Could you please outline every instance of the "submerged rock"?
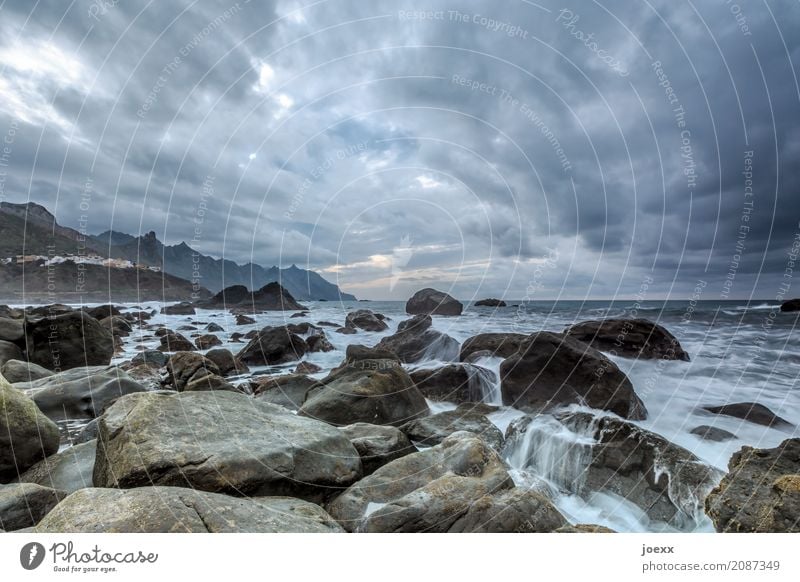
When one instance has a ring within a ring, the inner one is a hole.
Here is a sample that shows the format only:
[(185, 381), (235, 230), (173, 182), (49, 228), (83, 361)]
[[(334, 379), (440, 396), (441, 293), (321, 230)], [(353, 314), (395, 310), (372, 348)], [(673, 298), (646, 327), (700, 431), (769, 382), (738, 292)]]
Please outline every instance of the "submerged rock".
[(689, 357), (676, 338), (663, 327), (646, 319), (606, 319), (578, 323), (568, 328), (566, 334), (599, 350), (610, 352), (615, 355), (638, 358), (689, 361)]
[(518, 352), (503, 361), (500, 367), (502, 400), (504, 404), (528, 411), (539, 411), (566, 404), (584, 404), (593, 408), (611, 411), (625, 418), (641, 421), (647, 417), (645, 405), (636, 394), (627, 376), (609, 359), (593, 348), (568, 336), (549, 332), (539, 332), (531, 335), (522, 343)]
[(706, 411), (715, 414), (739, 418), (760, 425), (777, 428), (794, 428), (793, 424), (777, 415), (764, 405), (750, 402), (736, 403), (719, 406), (707, 406), (702, 408)]
[(702, 425), (691, 430), (690, 433), (695, 435), (704, 440), (708, 440), (714, 442), (723, 442), (729, 440), (733, 440), (737, 438), (734, 434), (728, 431), (718, 428), (706, 425)]
[(729, 472), (705, 500), (705, 510), (718, 532), (800, 533), (800, 438), (784, 440), (778, 447), (771, 449), (757, 449), (746, 446), (732, 456), (728, 466)]
[(454, 316), (461, 315), (464, 306), (458, 301), (448, 294), (431, 288), (425, 288), (415, 293), (406, 303), (406, 312), (411, 315), (439, 315)]
[(0, 529), (7, 531), (13, 531), (34, 526), (66, 496), (65, 492), (30, 483), (15, 483), (6, 485), (0, 485)]
[(454, 361), (458, 358), (459, 348), (458, 342), (449, 336), (432, 328), (432, 318), (428, 315), (420, 315), (400, 323), (395, 334), (385, 337), (377, 344), (376, 348), (393, 352), (403, 363), (413, 363), (428, 360)]
[(25, 320), (25, 327), (27, 351), (27, 360), (51, 370), (66, 370), (78, 367), (108, 365), (114, 353), (114, 342), (112, 334), (95, 319), (78, 310), (55, 316), (38, 319), (29, 318)]
[(286, 497), (235, 498), (224, 495), (177, 487), (158, 486), (125, 490), (100, 488), (80, 490), (70, 495), (55, 507), (35, 528), (35, 533), (322, 533), (343, 531), (338, 525), (321, 507), (302, 500)]

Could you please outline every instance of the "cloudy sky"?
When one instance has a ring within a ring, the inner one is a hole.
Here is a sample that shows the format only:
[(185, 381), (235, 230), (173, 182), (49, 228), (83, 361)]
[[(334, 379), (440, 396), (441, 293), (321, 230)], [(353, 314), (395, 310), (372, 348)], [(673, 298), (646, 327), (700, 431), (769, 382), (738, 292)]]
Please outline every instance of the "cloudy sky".
[[(0, 198), (11, 202), (37, 201), (51, 209), (63, 224), (99, 233), (110, 228), (136, 234), (153, 230), (168, 244), (184, 241), (206, 253), (238, 261), (311, 267), (362, 298), (403, 298), (424, 285), (442, 288), (461, 298), (496, 296), (537, 299), (632, 297), (648, 282), (646, 298), (686, 299), (700, 280), (706, 283), (702, 298), (775, 298), (788, 277), (793, 242), (800, 233), (800, 4), (794, 1), (602, 0), (477, 2), (321, 0), (317, 2), (73, 0), (0, 0)], [(800, 279), (787, 294), (800, 297)]]

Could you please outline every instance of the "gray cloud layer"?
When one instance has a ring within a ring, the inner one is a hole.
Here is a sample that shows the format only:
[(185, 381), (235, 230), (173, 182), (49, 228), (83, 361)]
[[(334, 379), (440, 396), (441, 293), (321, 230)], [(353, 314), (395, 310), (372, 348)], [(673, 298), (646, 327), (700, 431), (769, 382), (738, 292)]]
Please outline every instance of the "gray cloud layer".
[[(698, 279), (709, 281), (704, 298), (775, 297), (786, 277), (787, 255), (800, 228), (797, 163), (800, 154), (800, 115), (798, 5), (790, 2), (577, 1), (566, 5), (550, 2), (313, 2), (142, 2), (106, 0), (32, 3), (19, 0), (0, 7), (0, 133), (12, 132), (2, 196), (8, 201), (38, 200), (54, 209), (61, 223), (74, 225), (87, 213), (90, 230), (156, 231), (167, 243), (186, 241), (205, 252), (243, 262), (298, 264), (317, 269), (360, 297), (403, 298), (421, 285), (436, 285), (462, 297), (497, 295), (520, 298), (535, 289), (535, 298), (632, 296), (649, 275), (655, 280), (650, 297), (686, 298)], [(743, 175), (752, 168), (752, 196)], [(80, 208), (91, 191), (89, 212)]]

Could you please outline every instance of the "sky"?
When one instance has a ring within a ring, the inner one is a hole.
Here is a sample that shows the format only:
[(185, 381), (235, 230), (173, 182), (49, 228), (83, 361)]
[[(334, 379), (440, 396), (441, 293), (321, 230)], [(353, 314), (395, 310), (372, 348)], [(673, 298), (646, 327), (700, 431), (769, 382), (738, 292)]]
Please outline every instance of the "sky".
[(138, 235), (152, 230), (169, 245), (184, 241), (204, 253), (237, 261), (309, 267), (362, 299), (405, 299), (421, 287), (436, 287), (460, 298), (571, 299), (776, 299), (800, 296), (800, 264), (794, 265), (800, 240), (800, 5), (795, 1), (663, 0), (544, 1), (266, 1), (0, 0), (0, 201), (44, 203), (64, 225), (97, 233), (111, 229)]

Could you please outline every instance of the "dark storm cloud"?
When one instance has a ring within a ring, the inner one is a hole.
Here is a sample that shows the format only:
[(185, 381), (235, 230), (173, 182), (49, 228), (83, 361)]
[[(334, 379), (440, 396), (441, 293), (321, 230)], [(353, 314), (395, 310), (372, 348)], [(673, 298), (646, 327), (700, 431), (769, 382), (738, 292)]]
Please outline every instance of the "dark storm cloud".
[[(156, 231), (168, 244), (185, 240), (205, 252), (244, 262), (299, 264), (320, 270), (359, 295), (403, 298), (422, 283), (450, 287), (463, 298), (478, 294), (523, 297), (534, 278), (543, 296), (600, 297), (635, 294), (648, 274), (656, 280), (652, 297), (670, 290), (680, 299), (701, 279), (709, 281), (707, 299), (719, 298), (727, 277), (730, 297), (773, 297), (784, 279), (788, 251), (800, 226), (800, 179), (791, 164), (800, 154), (800, 92), (797, 85), (798, 33), (788, 25), (799, 17), (797, 4), (712, 2), (502, 2), (323, 2), (319, 3), (198, 1), (181, 3), (86, 0), (67, 5), (60, 2), (6, 2), (0, 10), (0, 130), (17, 126), (2, 195), (12, 201), (36, 200), (55, 210), (61, 223), (76, 226), (83, 212), (78, 201), (91, 183), (90, 230)], [(745, 170), (752, 167), (752, 196), (745, 196)], [(198, 237), (195, 220), (206, 205), (204, 225)]]

